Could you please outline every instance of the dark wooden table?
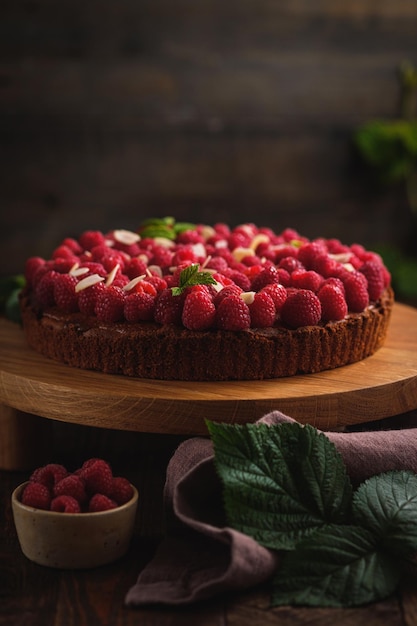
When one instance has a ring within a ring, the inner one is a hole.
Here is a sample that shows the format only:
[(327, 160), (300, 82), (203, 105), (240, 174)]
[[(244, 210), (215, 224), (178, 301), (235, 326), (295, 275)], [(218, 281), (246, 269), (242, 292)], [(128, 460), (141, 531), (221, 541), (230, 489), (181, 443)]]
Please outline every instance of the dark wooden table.
[[(355, 609), (269, 608), (267, 589), (262, 588), (232, 595), (194, 606), (178, 609), (154, 607), (150, 608), (132, 609), (124, 607), (124, 596), (137, 577), (140, 570), (152, 556), (164, 532), (162, 496), (166, 465), (182, 437), (121, 432), (76, 425), (51, 422), (53, 446), (44, 461), (59, 461), (72, 466), (91, 456), (102, 456), (111, 462), (115, 472), (126, 475), (139, 488), (140, 498), (134, 539), (127, 555), (116, 563), (88, 571), (64, 571), (45, 568), (28, 561), (21, 553), (14, 527), (9, 497), (14, 487), (27, 478), (29, 471), (0, 471), (0, 626), (129, 626), (139, 624), (143, 626), (259, 626), (295, 624), (353, 626), (417, 626), (417, 568), (408, 573), (398, 593), (382, 602)], [(417, 417), (416, 412), (392, 419), (393, 425), (405, 427), (416, 423)]]

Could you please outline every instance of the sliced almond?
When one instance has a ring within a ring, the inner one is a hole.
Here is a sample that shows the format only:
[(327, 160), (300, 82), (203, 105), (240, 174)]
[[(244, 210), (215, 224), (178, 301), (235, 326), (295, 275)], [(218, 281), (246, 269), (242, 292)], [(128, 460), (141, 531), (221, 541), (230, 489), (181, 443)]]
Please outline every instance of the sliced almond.
[(163, 276), (162, 270), (160, 266), (156, 265), (149, 265), (147, 269), (146, 270), (146, 274), (147, 272), (148, 276), (156, 275), (162, 278)]
[(129, 291), (135, 287), (139, 282), (143, 281), (144, 278), (146, 278), (146, 274), (143, 274), (143, 275), (136, 277), (133, 279), (123, 287), (124, 292), (125, 291)]
[(70, 270), (70, 274), (76, 277), (82, 276), (85, 274), (89, 272), (89, 268), (85, 267), (77, 267), (75, 268)]
[(120, 269), (120, 265), (118, 264), (116, 264), (108, 275), (105, 283), (107, 287), (111, 285), (113, 282), (119, 269)]
[(204, 239), (205, 240), (207, 240), (212, 237), (216, 235), (216, 232), (214, 228), (208, 225), (204, 225), (201, 230), (200, 233)]
[(240, 295), (240, 296), (244, 302), (248, 305), (252, 304), (254, 300), (256, 293), (255, 291), (251, 291), (247, 292), (242, 292)]
[(258, 246), (262, 243), (269, 243), (270, 241), (270, 237), (264, 233), (258, 233), (252, 240), (250, 244), (250, 248), (251, 248), (255, 251)]
[(236, 247), (232, 252), (232, 254), (235, 260), (239, 262), (244, 258), (248, 256), (252, 256), (256, 255), (254, 249), (247, 247)]
[(168, 248), (171, 248), (175, 246), (175, 242), (167, 238), (163, 237), (155, 237), (153, 242), (157, 245)]
[(100, 282), (104, 281), (104, 277), (101, 276), (97, 274), (93, 274), (91, 275), (86, 277), (82, 279), (76, 284), (75, 288), (75, 292), (77, 293)]
[(123, 244), (127, 245), (131, 245), (138, 242), (140, 238), (139, 234), (129, 230), (120, 229), (113, 231), (113, 235), (116, 241)]

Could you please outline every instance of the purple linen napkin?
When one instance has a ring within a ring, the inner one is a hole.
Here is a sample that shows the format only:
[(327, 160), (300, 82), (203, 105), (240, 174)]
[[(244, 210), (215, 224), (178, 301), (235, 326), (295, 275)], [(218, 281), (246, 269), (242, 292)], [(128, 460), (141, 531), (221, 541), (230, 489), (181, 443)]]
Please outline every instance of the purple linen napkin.
[[(193, 438), (182, 443), (175, 452), (168, 466), (164, 495), (164, 500), (167, 517), (167, 536), (160, 545), (154, 558), (139, 575), (137, 582), (127, 593), (125, 601), (128, 606), (155, 604), (182, 605), (209, 598), (227, 591), (240, 590), (258, 585), (270, 578), (279, 563), (279, 555), (261, 546), (251, 538), (227, 526), (223, 511), (221, 484), (214, 467), (212, 442), (203, 438)], [(390, 470), (408, 469), (417, 473), (417, 428), (401, 430), (342, 433), (332, 432), (325, 433), (338, 449), (344, 461), (353, 484), (357, 485), (371, 476)], [(270, 425), (296, 421), (278, 411), (273, 411), (258, 421)]]

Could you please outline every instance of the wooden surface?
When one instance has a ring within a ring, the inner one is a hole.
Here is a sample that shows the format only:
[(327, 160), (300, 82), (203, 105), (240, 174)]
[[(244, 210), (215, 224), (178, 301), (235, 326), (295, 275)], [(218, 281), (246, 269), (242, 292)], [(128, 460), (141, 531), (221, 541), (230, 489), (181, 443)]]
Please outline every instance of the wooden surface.
[(61, 239), (89, 228), (132, 228), (149, 216), (175, 215), (180, 219), (237, 223), (248, 220), (281, 229), (291, 225), (309, 236), (329, 236), (370, 245), (385, 241), (402, 243), (410, 231), (411, 220), (401, 186), (380, 192), (361, 176), (351, 150), (351, 136), (358, 125), (376, 118), (393, 119), (398, 113), (399, 90), (396, 70), (404, 58), (416, 63), (417, 3), (413, 0), (373, 2), (321, 0), (256, 0), (198, 0), (116, 0), (1, 0), (0, 51), (2, 60), (0, 88), (1, 178), (0, 245), (2, 253), (1, 274), (20, 272), (28, 255), (37, 254), (48, 256)]
[(273, 409), (279, 409), (303, 423), (309, 423), (324, 430), (389, 417), (417, 408), (417, 310), (401, 304), (395, 304), (386, 344), (375, 354), (362, 362), (319, 374), (264, 381), (208, 383), (188, 383), (133, 379), (74, 369), (47, 359), (27, 347), (23, 333), (19, 326), (4, 320), (0, 320), (0, 400), (3, 404), (25, 412), (49, 418), (92, 426), (146, 432), (193, 435), (207, 433), (204, 418), (232, 423), (252, 422)]
[[(398, 592), (384, 601), (354, 609), (295, 608), (287, 606), (270, 609), (267, 588), (251, 589), (244, 593), (232, 594), (201, 604), (181, 609), (159, 608), (127, 609), (123, 603), (126, 592), (135, 581), (139, 572), (152, 556), (164, 530), (162, 507), (162, 492), (166, 465), (174, 449), (167, 445), (165, 437), (156, 438), (140, 433), (133, 433), (134, 447), (119, 450), (118, 458), (113, 458), (117, 441), (113, 438), (113, 455), (103, 457), (112, 461), (114, 471), (127, 476), (138, 488), (140, 496), (134, 539), (127, 555), (117, 563), (84, 572), (52, 570), (32, 563), (25, 558), (20, 550), (12, 518), (10, 497), (14, 487), (28, 478), (28, 472), (0, 472), (0, 626), (177, 626), (335, 626), (417, 626), (417, 569), (412, 569), (407, 573)], [(93, 455), (102, 456), (103, 452), (99, 437), (92, 438), (87, 451), (77, 425), (68, 424), (64, 442), (50, 452), (49, 460), (67, 461), (68, 448), (72, 446), (83, 460)], [(77, 467), (78, 459), (72, 456), (73, 467)], [(102, 429), (93, 429), (98, 436)]]

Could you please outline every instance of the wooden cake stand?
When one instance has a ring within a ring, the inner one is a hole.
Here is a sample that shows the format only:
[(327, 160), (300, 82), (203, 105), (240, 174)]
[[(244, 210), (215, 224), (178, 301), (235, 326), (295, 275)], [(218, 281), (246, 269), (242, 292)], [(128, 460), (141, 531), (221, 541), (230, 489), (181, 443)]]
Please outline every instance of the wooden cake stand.
[[(395, 303), (386, 343), (378, 352), (361, 362), (321, 373), (261, 381), (217, 382), (185, 382), (136, 379), (75, 369), (43, 357), (28, 347), (20, 326), (4, 319), (0, 320), (0, 466), (5, 464), (2, 460), (2, 447), (7, 446), (9, 457), (19, 455), (25, 439), (30, 439), (37, 434), (30, 431), (30, 420), (33, 416), (102, 428), (153, 433), (191, 435), (207, 434), (205, 419), (234, 423), (253, 422), (272, 410), (277, 409), (300, 421), (324, 430), (333, 430), (345, 426), (395, 416), (417, 408), (417, 309)], [(7, 463), (13, 465), (15, 459), (11, 458)]]

